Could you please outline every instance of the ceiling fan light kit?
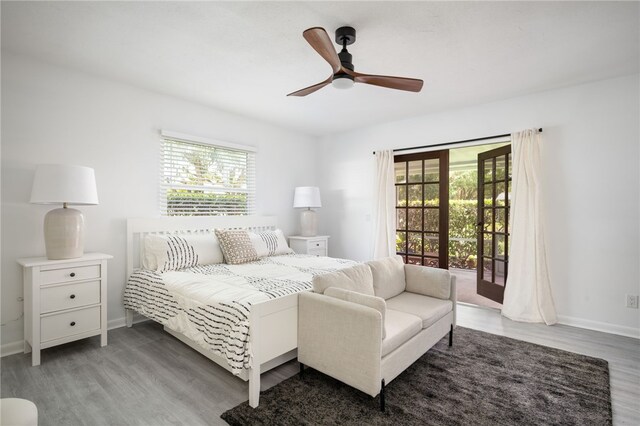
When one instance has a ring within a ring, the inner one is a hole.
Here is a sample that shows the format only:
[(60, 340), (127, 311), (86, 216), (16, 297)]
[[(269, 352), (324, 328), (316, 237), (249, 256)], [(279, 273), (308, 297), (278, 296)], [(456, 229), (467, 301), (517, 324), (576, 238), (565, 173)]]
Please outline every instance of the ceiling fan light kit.
[(351, 88), (353, 87), (355, 83), (353, 77), (349, 76), (345, 74), (345, 75), (334, 76), (333, 80), (332, 81), (332, 85), (334, 88), (342, 90)]
[(347, 26), (338, 28), (335, 32), (335, 42), (342, 46), (342, 50), (337, 54), (328, 35), (324, 29), (320, 27), (309, 28), (303, 32), (303, 36), (316, 52), (326, 60), (332, 68), (332, 74), (325, 81), (291, 93), (286, 96), (305, 96), (314, 92), (329, 84), (338, 89), (349, 89), (356, 83), (361, 83), (399, 90), (415, 92), (421, 92), (423, 81), (418, 79), (377, 75), (372, 75), (355, 72), (352, 60), (352, 55), (348, 52), (347, 47), (356, 41), (356, 30), (352, 27)]

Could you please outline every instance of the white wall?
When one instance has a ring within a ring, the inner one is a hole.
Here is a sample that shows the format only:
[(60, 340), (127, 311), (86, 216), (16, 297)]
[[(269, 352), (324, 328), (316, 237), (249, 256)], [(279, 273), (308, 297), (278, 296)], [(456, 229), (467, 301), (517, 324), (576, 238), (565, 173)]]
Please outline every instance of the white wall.
[(35, 165), (42, 163), (56, 163), (86, 165), (95, 169), (100, 202), (98, 206), (81, 207), (86, 219), (86, 251), (101, 251), (115, 256), (109, 265), (108, 316), (110, 323), (123, 318), (122, 297), (125, 280), (125, 222), (127, 217), (159, 216), (158, 200), (159, 128), (258, 147), (257, 162), (257, 214), (278, 216), (280, 225), (287, 235), (295, 232), (296, 212), (292, 208), (293, 187), (301, 185), (317, 185), (314, 153), (316, 139), (225, 112), (53, 66), (2, 52), (2, 278), (1, 282), (2, 344), (18, 341), (23, 337), (21, 314), (24, 306), (17, 299), (22, 296), (22, 273), (15, 261), (18, 257), (44, 256), (43, 215), (53, 207), (28, 204)]
[[(562, 322), (629, 335), (639, 336), (640, 311), (625, 307), (625, 294), (640, 294), (639, 253), (639, 181), (639, 76), (635, 75), (516, 98), (495, 103), (423, 116), (322, 138), (321, 175), (323, 198), (320, 220), (322, 232), (331, 235), (330, 246), (333, 256), (362, 260), (370, 258), (372, 253), (373, 150), (426, 145), (505, 133), (533, 127), (543, 127), (545, 176), (544, 188), (553, 291), (558, 312)], [(421, 97), (430, 95), (427, 87)]]

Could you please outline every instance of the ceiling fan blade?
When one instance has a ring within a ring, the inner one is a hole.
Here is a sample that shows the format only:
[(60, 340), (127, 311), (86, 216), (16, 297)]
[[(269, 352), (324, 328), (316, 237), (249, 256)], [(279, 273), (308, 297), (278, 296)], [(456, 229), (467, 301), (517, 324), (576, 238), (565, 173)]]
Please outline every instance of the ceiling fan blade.
[(331, 65), (334, 74), (340, 70), (341, 66), (341, 62), (337, 54), (332, 42), (324, 28), (318, 27), (314, 27), (308, 29), (303, 32), (303, 36), (312, 47)]
[(305, 88), (288, 94), (287, 96), (298, 96), (300, 97), (305, 96), (314, 92), (331, 83), (333, 76), (330, 76), (328, 79), (322, 82)]
[(423, 86), (423, 80), (410, 78), (376, 75), (363, 74), (344, 69), (344, 71), (348, 74), (354, 77), (355, 82), (362, 83), (400, 90), (415, 92), (420, 92)]

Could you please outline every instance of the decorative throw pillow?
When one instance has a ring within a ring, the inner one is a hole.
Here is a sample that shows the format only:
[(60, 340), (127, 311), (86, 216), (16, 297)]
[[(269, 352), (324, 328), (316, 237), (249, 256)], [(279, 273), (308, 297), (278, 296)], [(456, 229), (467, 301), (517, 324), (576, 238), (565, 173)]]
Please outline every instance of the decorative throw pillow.
[(151, 234), (146, 236), (144, 240), (144, 247), (143, 268), (162, 272), (186, 268), (202, 264), (209, 264), (224, 263), (223, 255), (217, 238), (211, 233), (195, 233), (193, 234), (165, 235), (157, 235)]
[(259, 259), (256, 251), (251, 241), (248, 231), (244, 230), (228, 230), (216, 229), (215, 232), (218, 239), (219, 240), (226, 263), (231, 264), (240, 264), (254, 261)]
[(359, 264), (354, 266), (329, 273), (317, 275), (313, 277), (312, 282), (314, 292), (322, 294), (330, 287), (334, 287), (374, 296), (373, 278), (371, 270), (369, 266), (365, 264)]
[(251, 242), (257, 253), (258, 257), (274, 256), (293, 253), (293, 250), (289, 248), (285, 237), (283, 233), (279, 228), (273, 231), (266, 231), (257, 233), (249, 232)]

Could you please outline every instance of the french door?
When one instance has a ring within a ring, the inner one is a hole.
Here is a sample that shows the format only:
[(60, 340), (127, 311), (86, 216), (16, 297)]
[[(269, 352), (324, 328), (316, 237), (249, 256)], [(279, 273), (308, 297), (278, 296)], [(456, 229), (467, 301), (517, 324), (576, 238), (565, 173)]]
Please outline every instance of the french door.
[(477, 293), (499, 303), (503, 303), (505, 285), (508, 272), (509, 230), (510, 193), (511, 181), (511, 146), (508, 145), (478, 154), (478, 220), (477, 224), (478, 238), (477, 246), (478, 254), (477, 281)]
[(448, 269), (449, 158), (448, 150), (428, 152), (395, 156), (396, 214), (396, 252), (404, 258), (405, 263), (415, 264)]

